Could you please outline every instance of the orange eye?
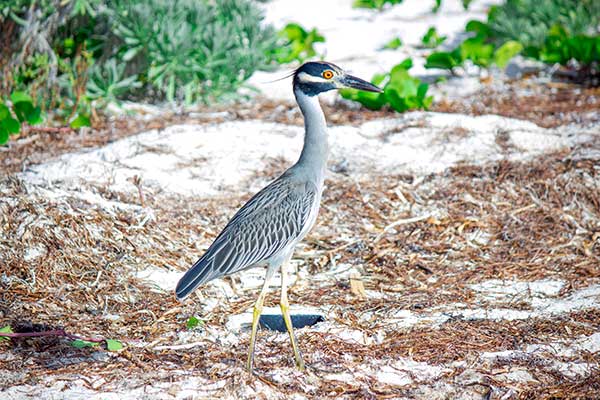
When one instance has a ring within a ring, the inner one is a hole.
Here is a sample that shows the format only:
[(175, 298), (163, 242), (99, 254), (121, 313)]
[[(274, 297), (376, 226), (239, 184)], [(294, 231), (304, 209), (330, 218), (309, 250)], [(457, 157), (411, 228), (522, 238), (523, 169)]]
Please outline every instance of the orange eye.
[(323, 78), (328, 79), (329, 79), (333, 78), (334, 74), (331, 70), (324, 70), (322, 74)]

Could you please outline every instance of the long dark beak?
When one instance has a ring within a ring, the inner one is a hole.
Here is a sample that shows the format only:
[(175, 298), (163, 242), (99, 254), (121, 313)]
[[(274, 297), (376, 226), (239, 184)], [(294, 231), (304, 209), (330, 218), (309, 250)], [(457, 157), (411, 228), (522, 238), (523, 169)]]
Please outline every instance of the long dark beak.
[(365, 91), (382, 93), (384, 91), (380, 88), (364, 80), (354, 76), (350, 75), (344, 75), (339, 82), (346, 87)]

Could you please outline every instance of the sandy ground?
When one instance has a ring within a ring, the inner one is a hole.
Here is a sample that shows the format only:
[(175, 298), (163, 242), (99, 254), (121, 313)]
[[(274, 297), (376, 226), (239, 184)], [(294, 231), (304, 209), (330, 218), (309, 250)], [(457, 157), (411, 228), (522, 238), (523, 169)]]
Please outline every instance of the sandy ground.
[[(376, 113), (357, 122), (357, 111), (336, 113), (334, 97), (327, 98), (332, 156), (318, 225), (295, 252), (290, 300), (293, 314), (322, 314), (324, 321), (296, 332), (309, 370), (304, 375), (295, 370), (287, 335), (263, 329), (259, 334), (255, 376), (244, 371), (252, 306), (264, 273), (260, 268), (209, 283), (183, 304), (176, 301), (172, 292), (179, 277), (203, 251), (242, 202), (295, 161), (303, 140), (297, 112), (289, 108), (289, 81), (262, 88), (266, 97), (282, 103), (267, 117), (252, 119), (253, 111), (231, 110), (190, 118), (185, 123), (169, 122), (80, 151), (66, 150), (61, 155), (36, 163), (23, 159), (17, 171), (0, 180), (0, 286), (0, 322), (24, 333), (62, 328), (79, 336), (121, 340), (126, 348), (110, 352), (103, 346), (75, 349), (66, 338), (50, 337), (0, 342), (0, 398), (17, 399), (389, 398), (474, 399), (593, 398), (600, 388), (600, 132), (591, 106), (583, 122), (542, 124), (499, 116), (414, 112), (403, 115)], [(352, 10), (348, 1), (314, 2), (323, 12), (314, 17), (289, 0), (268, 3), (268, 19), (278, 26), (292, 20), (321, 28), (328, 38), (327, 54), (340, 64), (368, 76), (406, 56), (376, 50), (388, 35), (402, 35), (408, 55), (423, 57), (414, 45), (430, 24), (454, 38), (467, 19), (482, 14), (487, 3), (477, 2), (466, 14), (456, 2), (445, 1), (441, 15), (430, 15), (428, 6), (407, 2), (381, 14)], [(481, 91), (481, 80), (465, 77), (438, 89), (457, 97), (461, 82)], [(273, 285), (266, 313), (278, 314), (277, 284)], [(204, 322), (190, 330), (185, 322), (194, 315)], [(361, 33), (374, 24), (382, 28), (370, 37)], [(283, 72), (255, 76), (255, 83)]]

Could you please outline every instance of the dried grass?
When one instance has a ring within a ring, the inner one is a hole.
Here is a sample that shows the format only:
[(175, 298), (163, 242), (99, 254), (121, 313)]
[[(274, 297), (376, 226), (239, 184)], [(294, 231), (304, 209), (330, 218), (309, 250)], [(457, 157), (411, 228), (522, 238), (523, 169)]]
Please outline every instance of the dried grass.
[[(590, 310), (544, 319), (521, 321), (474, 321), (450, 320), (437, 329), (418, 327), (401, 330), (380, 324), (377, 317), (403, 309), (419, 311), (454, 302), (486, 307), (468, 285), (490, 279), (520, 280), (559, 279), (568, 283), (562, 295), (600, 281), (600, 200), (598, 160), (580, 148), (559, 152), (526, 162), (502, 162), (481, 166), (460, 165), (441, 175), (433, 175), (416, 182), (413, 177), (392, 175), (359, 182), (338, 172), (327, 184), (319, 224), (299, 253), (312, 273), (322, 272), (341, 264), (355, 265), (362, 273), (364, 289), (385, 294), (384, 300), (353, 295), (349, 280), (334, 279), (307, 287), (291, 287), (290, 301), (296, 305), (335, 305), (337, 324), (369, 334), (382, 329), (386, 338), (380, 343), (366, 345), (311, 330), (300, 335), (300, 346), (316, 379), (299, 375), (286, 384), (274, 379), (271, 372), (293, 364), (286, 341), (260, 342), (257, 354), (258, 380), (282, 395), (301, 393), (313, 398), (383, 398), (415, 395), (418, 386), (392, 387), (367, 376), (350, 383), (322, 379), (324, 374), (352, 370), (364, 363), (408, 357), (433, 364), (475, 360), (480, 352), (519, 349), (530, 343), (549, 343), (599, 331), (600, 311)], [(0, 257), (2, 261), (0, 325), (9, 324), (23, 332), (62, 327), (82, 335), (121, 339), (130, 345), (117, 355), (70, 347), (64, 339), (44, 338), (0, 342), (0, 349), (18, 356), (1, 364), (1, 370), (24, 373), (10, 384), (35, 383), (41, 376), (105, 378), (101, 386), (90, 380), (89, 387), (99, 390), (115, 388), (127, 376), (133, 386), (158, 381), (170, 382), (169, 371), (182, 371), (226, 384), (219, 393), (238, 393), (240, 387), (258, 384), (243, 372), (247, 343), (221, 347), (217, 341), (206, 341), (194, 349), (153, 349), (157, 345), (173, 343), (184, 328), (185, 319), (196, 312), (193, 302), (179, 304), (172, 294), (150, 289), (130, 272), (152, 265), (184, 271), (216, 234), (248, 194), (228, 198), (198, 199), (168, 197), (142, 187), (146, 206), (111, 212), (74, 198), (54, 202), (29, 192), (22, 182), (13, 177), (0, 184)], [(572, 381), (532, 358), (524, 361), (539, 383), (518, 388), (518, 398), (594, 398), (600, 384), (597, 373), (581, 381)], [(207, 327), (223, 329), (229, 315), (250, 308), (256, 293), (246, 292), (222, 301), (206, 319)], [(140, 195), (115, 193), (98, 186), (100, 196), (139, 207)], [(271, 170), (261, 172), (266, 178), (282, 168), (279, 160), (273, 160)], [(40, 249), (45, 255), (27, 262), (31, 248)], [(587, 361), (599, 366), (598, 354), (590, 354)], [(397, 223), (424, 214), (429, 216), (410, 223)], [(266, 299), (269, 306), (277, 302), (275, 294)], [(494, 386), (509, 389), (506, 383), (494, 381)], [(151, 343), (143, 348), (134, 346), (138, 342)], [(528, 307), (514, 302), (511, 308)], [(453, 376), (440, 377), (452, 383)]]

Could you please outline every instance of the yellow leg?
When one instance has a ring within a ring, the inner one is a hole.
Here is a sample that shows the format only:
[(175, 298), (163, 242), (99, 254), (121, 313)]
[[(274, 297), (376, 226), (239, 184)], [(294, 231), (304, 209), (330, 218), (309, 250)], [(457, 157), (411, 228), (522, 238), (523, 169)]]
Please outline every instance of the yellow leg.
[(255, 344), (258, 325), (259, 319), (262, 312), (265, 295), (266, 295), (270, 278), (269, 273), (267, 273), (263, 287), (254, 306), (252, 326), (250, 341), (249, 351), (247, 363), (247, 370), (252, 373), (254, 354)]
[(300, 371), (304, 371), (305, 367), (303, 359), (299, 348), (297, 342), (293, 329), (291, 318), (289, 312), (289, 304), (287, 296), (287, 262), (284, 262), (281, 267), (281, 298), (280, 305), (284, 321), (289, 334), (297, 366)]

